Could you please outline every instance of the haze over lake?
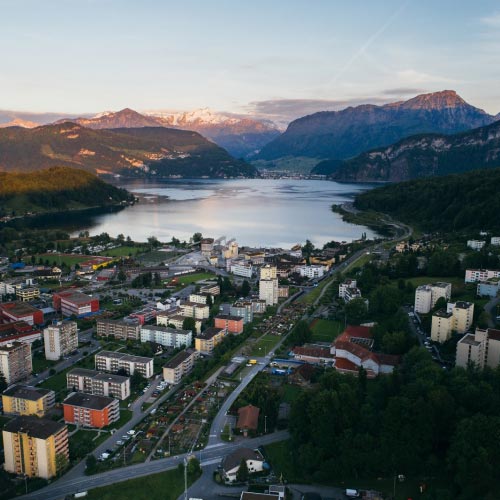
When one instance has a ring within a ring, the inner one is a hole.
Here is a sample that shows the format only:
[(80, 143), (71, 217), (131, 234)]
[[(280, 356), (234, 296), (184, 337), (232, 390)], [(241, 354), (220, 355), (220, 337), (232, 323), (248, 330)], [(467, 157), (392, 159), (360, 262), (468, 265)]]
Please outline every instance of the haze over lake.
[(109, 213), (96, 216), (88, 229), (91, 235), (107, 232), (112, 236), (123, 234), (137, 241), (144, 241), (152, 234), (162, 241), (168, 241), (174, 236), (182, 240), (188, 240), (196, 232), (201, 232), (204, 236), (216, 238), (223, 235), (236, 238), (241, 245), (276, 247), (289, 247), (309, 239), (318, 247), (331, 240), (348, 241), (359, 238), (365, 231), (369, 237), (374, 234), (365, 228), (343, 222), (338, 214), (333, 213), (330, 208), (332, 204), (353, 200), (355, 193), (371, 188), (371, 185), (350, 184), (313, 180), (273, 180), (251, 179), (223, 180), (182, 180), (159, 182), (132, 181), (118, 184), (139, 196), (141, 202), (116, 213)]

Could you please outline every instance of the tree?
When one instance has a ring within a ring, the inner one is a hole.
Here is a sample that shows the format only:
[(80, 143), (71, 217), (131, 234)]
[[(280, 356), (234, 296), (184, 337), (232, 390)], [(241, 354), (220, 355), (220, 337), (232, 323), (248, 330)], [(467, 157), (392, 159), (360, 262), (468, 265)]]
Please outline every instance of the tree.
[(126, 274), (122, 268), (120, 268), (120, 269), (117, 276), (118, 281), (122, 282), (122, 283), (126, 281), (127, 277)]
[(248, 281), (246, 280), (244, 280), (241, 287), (241, 295), (242, 297), (246, 297), (250, 294), (251, 288), (251, 287)]
[(69, 463), (69, 461), (66, 455), (61, 453), (57, 453), (55, 457), (56, 465), (56, 472), (58, 475), (62, 472), (68, 467)]
[(146, 380), (144, 376), (139, 372), (136, 369), (133, 374), (130, 378), (130, 382), (131, 386), (133, 389), (137, 389), (141, 388), (146, 385)]
[(305, 244), (302, 248), (302, 252), (303, 254), (306, 258), (309, 264), (310, 257), (315, 248), (311, 241), (308, 239), (307, 239)]
[(188, 476), (193, 477), (194, 477), (198, 476), (201, 472), (201, 466), (199, 461), (195, 457), (191, 457), (188, 462), (187, 465), (187, 472)]
[(433, 309), (433, 312), (435, 312), (441, 309), (445, 309), (446, 311), (447, 306), (447, 302), (445, 298), (444, 297), (440, 297), (436, 302), (436, 303)]
[(196, 323), (195, 318), (190, 317), (186, 317), (183, 321), (182, 328), (184, 330), (188, 330), (192, 332), (195, 332), (196, 330)]
[(2, 374), (0, 374), (0, 392), (3, 392), (8, 386), (7, 382), (6, 381), (5, 376)]
[(197, 243), (201, 241), (203, 237), (201, 232), (195, 232), (192, 237), (192, 239), (193, 243)]
[(97, 465), (97, 461), (96, 457), (92, 454), (88, 454), (86, 460), (86, 469), (89, 474), (91, 474), (96, 471)]
[(249, 477), (249, 473), (247, 464), (246, 460), (242, 457), (240, 464), (240, 465), (236, 474), (236, 480), (239, 482), (245, 482), (247, 481)]
[(368, 309), (364, 298), (357, 298), (352, 300), (345, 305), (345, 309), (346, 317), (348, 323), (354, 325), (358, 325), (364, 321), (367, 317)]
[(306, 321), (300, 320), (296, 325), (291, 335), (293, 342), (297, 344), (303, 344), (310, 341), (312, 338), (312, 332), (308, 325)]

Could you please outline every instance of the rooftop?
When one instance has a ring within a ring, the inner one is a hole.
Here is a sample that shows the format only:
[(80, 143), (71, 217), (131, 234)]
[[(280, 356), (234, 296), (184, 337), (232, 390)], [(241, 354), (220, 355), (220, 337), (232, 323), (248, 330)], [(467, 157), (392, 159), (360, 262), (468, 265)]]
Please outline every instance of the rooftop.
[(177, 367), (186, 360), (192, 355), (194, 351), (189, 349), (180, 352), (168, 361), (164, 366), (164, 368), (168, 368), (172, 369)]
[(56, 422), (52, 420), (44, 419), (32, 416), (21, 416), (12, 420), (5, 425), (4, 430), (5, 431), (13, 433), (24, 433), (39, 439), (46, 439), (66, 428), (65, 424), (60, 422)]
[(6, 303), (0, 304), (0, 310), (2, 309), (8, 312), (17, 316), (23, 316), (35, 313), (41, 311), (36, 308), (25, 302), (8, 302)]
[(87, 394), (76, 392), (70, 394), (63, 402), (63, 404), (91, 409), (96, 410), (103, 410), (116, 400), (110, 397)]
[(230, 321), (242, 321), (243, 319), (243, 318), (239, 316), (235, 316), (222, 314), (216, 316), (215, 319), (218, 319)]
[(248, 405), (243, 407), (239, 408), (238, 413), (238, 420), (236, 426), (239, 429), (247, 429), (256, 430), (258, 426), (258, 421), (260, 410), (259, 408), (252, 405)]
[(66, 291), (55, 294), (64, 299), (78, 304), (85, 304), (92, 300), (96, 300), (90, 296), (78, 291), (74, 290), (69, 290), (71, 291)]
[(477, 347), (481, 345), (481, 342), (475, 340), (475, 336), (472, 334), (467, 334), (461, 339), (460, 339), (459, 343), (464, 344), (470, 345), (476, 347)]
[(147, 363), (151, 362), (153, 358), (132, 355), (120, 352), (114, 351), (102, 351), (98, 353), (97, 352), (96, 356), (107, 357), (109, 358), (120, 359), (131, 362), (142, 363)]
[(27, 400), (36, 401), (42, 398), (53, 391), (46, 389), (31, 386), (23, 385), (13, 385), (4, 391), (3, 395)]
[(224, 331), (224, 329), (212, 327), (209, 327), (198, 335), (196, 336), (199, 338), (206, 340), (208, 340), (219, 334)]
[(453, 316), (454, 315), (450, 312), (449, 314), (446, 310), (443, 309), (439, 309), (434, 315), (435, 316), (443, 318), (449, 318)]
[(229, 471), (240, 465), (242, 459), (251, 460), (264, 461), (264, 459), (260, 453), (256, 450), (248, 448), (238, 448), (232, 453), (226, 456), (223, 461), (223, 467), (225, 471)]
[(183, 334), (184, 335), (190, 334), (192, 332), (189, 330), (175, 329), (175, 328), (163, 326), (153, 325), (145, 325), (141, 327), (141, 331), (157, 331), (179, 335)]
[(469, 309), (472, 305), (473, 307), (473, 303), (469, 302), (461, 301), (459, 301), (455, 303), (455, 307), (457, 308), (464, 309)]

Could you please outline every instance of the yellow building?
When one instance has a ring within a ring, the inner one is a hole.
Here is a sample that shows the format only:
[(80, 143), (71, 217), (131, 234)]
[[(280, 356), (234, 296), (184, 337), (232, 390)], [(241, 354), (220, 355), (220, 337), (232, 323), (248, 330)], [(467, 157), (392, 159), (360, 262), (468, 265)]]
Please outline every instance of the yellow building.
[(216, 345), (218, 345), (223, 339), (226, 333), (224, 329), (221, 328), (209, 327), (195, 338), (195, 349), (202, 354), (211, 354)]
[(5, 415), (6, 414), (29, 415), (35, 415), (39, 417), (44, 416), (48, 409), (54, 406), (55, 402), (55, 395), (54, 391), (25, 385), (14, 385), (3, 392), (2, 397), (2, 402)]
[(20, 416), (6, 424), (3, 431), (3, 444), (5, 460), (4, 467), (6, 471), (14, 474), (49, 479), (55, 476), (68, 463), (69, 455), (67, 428), (65, 424), (46, 419), (41, 419), (31, 416)]
[(260, 280), (267, 280), (276, 279), (277, 277), (277, 268), (276, 266), (267, 264), (260, 269)]
[(310, 259), (310, 264), (313, 265), (321, 265), (326, 267), (326, 271), (327, 269), (328, 271), (335, 262), (335, 257), (325, 257), (311, 256)]
[(40, 295), (40, 291), (38, 287), (34, 287), (33, 286), (29, 287), (23, 288), (16, 290), (16, 296), (20, 301), (25, 302), (26, 302), (39, 298)]
[(449, 339), (452, 335), (454, 319), (452, 313), (441, 310), (435, 313), (432, 317), (431, 338), (434, 342), (438, 342), (443, 343)]
[(460, 334), (466, 333), (472, 325), (474, 310), (474, 304), (469, 302), (460, 301), (455, 303), (448, 303), (446, 312), (445, 310), (437, 311), (432, 317), (431, 338), (433, 341), (442, 343), (451, 338), (453, 332)]

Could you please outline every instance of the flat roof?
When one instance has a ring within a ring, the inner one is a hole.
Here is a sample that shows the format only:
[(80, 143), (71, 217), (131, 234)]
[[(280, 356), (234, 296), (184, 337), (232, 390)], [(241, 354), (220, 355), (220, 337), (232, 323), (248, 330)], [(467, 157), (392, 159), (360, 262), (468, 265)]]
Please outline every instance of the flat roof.
[(109, 406), (116, 399), (109, 397), (76, 392), (70, 394), (63, 402), (63, 404), (91, 409), (96, 410), (102, 410)]
[(459, 342), (459, 343), (474, 346), (476, 347), (481, 345), (481, 342), (475, 340), (475, 336), (472, 334), (466, 334)]
[(194, 351), (190, 350), (183, 350), (177, 354), (171, 359), (162, 367), (167, 368), (175, 368), (178, 366), (192, 355)]
[(28, 314), (32, 314), (40, 311), (40, 310), (29, 304), (25, 302), (9, 302), (2, 304), (0, 304), (0, 308), (11, 313), (15, 315), (22, 316)]
[(450, 312), (449, 314), (446, 310), (443, 309), (440, 309), (433, 315), (444, 318), (449, 318), (453, 316), (454, 315)]
[(141, 327), (141, 331), (146, 330), (157, 331), (175, 334), (182, 334), (186, 335), (192, 332), (189, 330), (176, 329), (171, 327), (155, 325), (144, 325)]
[(224, 329), (212, 327), (210, 327), (205, 330), (199, 334), (198, 333), (197, 338), (202, 338), (200, 339), (208, 340), (212, 338), (218, 334), (224, 331)]
[(20, 416), (5, 424), (4, 431), (15, 433), (24, 433), (36, 438), (45, 439), (57, 433), (66, 428), (65, 424), (60, 422), (56, 422), (52, 420), (40, 418), (32, 416)]
[(60, 298), (79, 304), (84, 304), (90, 302), (88, 301), (97, 300), (97, 298), (92, 297), (81, 292), (71, 290), (73, 291), (68, 291), (56, 293)]
[(134, 362), (149, 363), (154, 359), (152, 358), (132, 355), (116, 351), (101, 351), (96, 354), (96, 357), (99, 356), (117, 359), (123, 359), (127, 361)]
[(50, 390), (26, 385), (14, 385), (4, 390), (3, 395), (7, 396), (12, 397), (34, 401), (38, 400), (49, 394), (55, 392)]
[(220, 315), (215, 316), (215, 319), (221, 319), (231, 321), (239, 321), (243, 320), (243, 318), (239, 316), (235, 316), (222, 314)]

